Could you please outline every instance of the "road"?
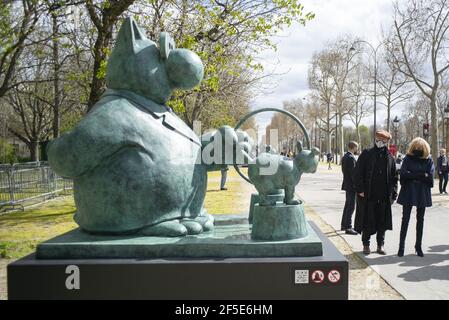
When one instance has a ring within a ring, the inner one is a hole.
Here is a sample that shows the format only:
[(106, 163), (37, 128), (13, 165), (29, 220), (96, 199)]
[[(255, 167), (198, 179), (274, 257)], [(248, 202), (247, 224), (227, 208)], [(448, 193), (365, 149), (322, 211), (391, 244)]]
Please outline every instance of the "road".
[[(438, 185), (436, 180), (436, 187), (432, 191), (434, 206), (426, 210), (423, 243), (424, 259), (414, 255), (414, 249), (416, 217), (411, 217), (407, 237), (404, 257), (397, 257), (402, 210), (402, 206), (395, 203), (393, 207), (393, 231), (387, 231), (385, 245), (387, 255), (383, 256), (373, 253), (365, 257), (362, 252), (362, 244), (360, 235), (355, 236), (347, 235), (339, 231), (342, 236), (357, 254), (361, 257), (375, 270), (395, 289), (407, 299), (449, 299), (449, 195), (443, 196), (437, 194)], [(326, 165), (320, 165), (316, 174), (304, 174), (301, 181), (296, 190), (299, 197), (312, 209), (336, 230), (340, 230), (341, 217), (345, 199), (344, 191), (340, 191), (342, 176), (340, 167), (333, 166), (333, 170), (327, 170)], [(371, 240), (371, 250), (375, 249), (375, 235)], [(411, 214), (416, 215), (415, 210)]]

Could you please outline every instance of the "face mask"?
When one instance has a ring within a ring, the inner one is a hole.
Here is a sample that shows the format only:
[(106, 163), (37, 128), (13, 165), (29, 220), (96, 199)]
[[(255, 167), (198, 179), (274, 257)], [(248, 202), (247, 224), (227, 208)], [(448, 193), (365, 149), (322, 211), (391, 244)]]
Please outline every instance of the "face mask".
[(418, 157), (422, 157), (424, 153), (423, 150), (413, 150), (413, 155), (417, 156)]
[(378, 148), (382, 148), (387, 146), (387, 142), (385, 142), (381, 140), (376, 140), (376, 142), (375, 143)]

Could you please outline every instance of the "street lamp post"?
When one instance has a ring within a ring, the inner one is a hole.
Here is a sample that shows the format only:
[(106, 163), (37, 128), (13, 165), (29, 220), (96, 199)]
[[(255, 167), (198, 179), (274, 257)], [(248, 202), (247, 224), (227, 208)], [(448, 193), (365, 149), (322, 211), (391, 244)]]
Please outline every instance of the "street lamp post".
[(375, 133), (377, 129), (377, 121), (376, 117), (377, 107), (377, 51), (384, 42), (379, 43), (377, 47), (375, 48), (368, 42), (364, 40), (359, 40), (354, 42), (352, 48), (351, 46), (350, 51), (355, 51), (354, 45), (357, 43), (364, 43), (368, 45), (372, 50), (374, 54), (374, 124), (373, 141), (375, 144)]
[(323, 134), (322, 136), (320, 132), (319, 148), (319, 149), (321, 153), (323, 149), (322, 146), (322, 142), (324, 141), (325, 137)]
[(338, 114), (336, 109), (335, 118), (335, 164), (338, 164), (338, 131)]
[(446, 151), (449, 151), (449, 103), (448, 103), (446, 108), (444, 108), (444, 117), (446, 120)]
[(396, 115), (393, 121), (393, 126), (395, 134), (395, 143), (396, 147), (398, 147), (398, 143), (397, 139), (399, 124), (400, 120)]
[(331, 137), (334, 142), (334, 156), (336, 156), (336, 140), (334, 139), (336, 135), (334, 134), (336, 133), (332, 132)]

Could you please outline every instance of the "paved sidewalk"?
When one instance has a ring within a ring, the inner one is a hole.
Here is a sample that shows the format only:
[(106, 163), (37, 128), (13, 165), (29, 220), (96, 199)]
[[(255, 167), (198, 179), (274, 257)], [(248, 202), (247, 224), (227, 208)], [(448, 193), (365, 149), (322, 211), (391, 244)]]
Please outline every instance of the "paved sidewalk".
[[(366, 257), (361, 253), (362, 245), (360, 236), (351, 236), (338, 232), (358, 255), (383, 277), (391, 286), (407, 299), (449, 299), (449, 196), (442, 196), (433, 194), (434, 206), (426, 210), (423, 245), (425, 257), (421, 258), (414, 254), (416, 216), (411, 218), (407, 237), (405, 255), (402, 259), (396, 256), (398, 246), (402, 207), (395, 203), (393, 207), (393, 231), (386, 232), (386, 240), (385, 247), (387, 251), (387, 256), (381, 256), (375, 253)], [(341, 186), (342, 176), (340, 167), (334, 166), (333, 170), (329, 170), (322, 164), (316, 174), (304, 174), (296, 193), (304, 200), (306, 205), (312, 209), (323, 219), (336, 230), (340, 230), (340, 222), (345, 199), (344, 192), (340, 190)], [(375, 249), (375, 236), (372, 236), (371, 247)], [(434, 188), (433, 193), (438, 191)]]

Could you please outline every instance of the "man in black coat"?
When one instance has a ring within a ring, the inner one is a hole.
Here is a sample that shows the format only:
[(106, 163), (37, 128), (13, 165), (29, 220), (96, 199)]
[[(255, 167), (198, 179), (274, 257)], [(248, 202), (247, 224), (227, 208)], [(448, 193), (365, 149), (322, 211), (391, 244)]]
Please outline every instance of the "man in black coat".
[(358, 144), (352, 140), (348, 144), (348, 150), (342, 159), (341, 164), (343, 175), (343, 179), (342, 188), (340, 188), (346, 192), (346, 199), (342, 217), (341, 226), (341, 230), (347, 234), (354, 235), (359, 234), (354, 230), (352, 228), (352, 216), (355, 208), (356, 194), (355, 184), (354, 179), (354, 175), (356, 164), (356, 160), (355, 156), (358, 151)]
[(367, 255), (371, 253), (370, 248), (370, 239), (372, 234), (377, 234), (377, 253), (385, 255), (384, 242), (386, 230), (392, 230), (392, 217), (391, 206), (397, 197), (397, 193), (398, 181), (394, 159), (387, 149), (388, 141), (392, 138), (388, 131), (378, 130), (375, 136), (375, 146), (370, 149), (364, 150), (357, 161), (355, 173), (355, 183), (357, 195), (357, 205), (354, 230), (362, 234), (363, 249), (363, 253)]

